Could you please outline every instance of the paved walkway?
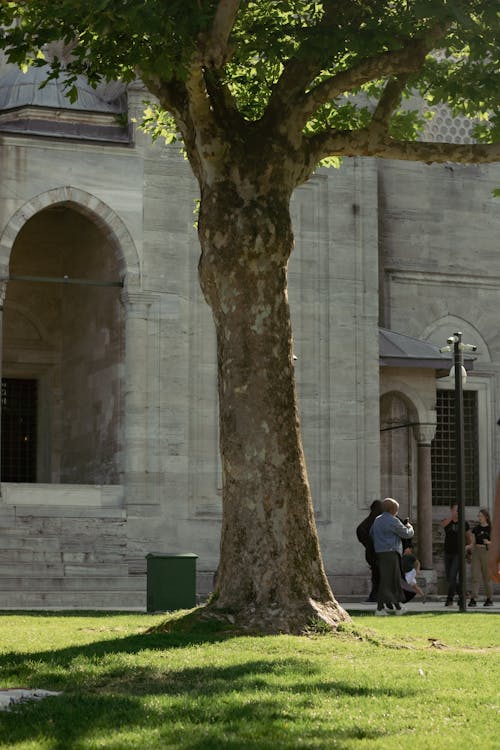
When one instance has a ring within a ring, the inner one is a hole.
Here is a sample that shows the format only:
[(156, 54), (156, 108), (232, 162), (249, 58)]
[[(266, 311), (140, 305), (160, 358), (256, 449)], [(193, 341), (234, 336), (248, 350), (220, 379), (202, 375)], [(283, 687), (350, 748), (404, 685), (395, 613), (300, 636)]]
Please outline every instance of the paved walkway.
[(61, 694), (60, 692), (51, 691), (39, 689), (17, 688), (12, 688), (10, 689), (0, 689), (0, 710), (7, 710), (17, 703), (22, 703), (29, 700), (40, 700), (49, 696), (57, 696)]
[[(456, 603), (451, 607), (445, 607), (445, 598), (437, 597), (423, 602), (417, 600), (408, 603), (404, 605), (407, 610), (408, 614), (439, 612), (451, 613), (460, 611)], [(363, 601), (361, 599), (352, 597), (339, 598), (339, 603), (347, 610), (351, 612), (357, 612), (374, 613), (377, 604)], [(475, 608), (471, 608), (467, 607), (467, 613), (500, 613), (500, 599), (494, 600), (493, 607), (483, 607), (483, 599), (481, 599)]]

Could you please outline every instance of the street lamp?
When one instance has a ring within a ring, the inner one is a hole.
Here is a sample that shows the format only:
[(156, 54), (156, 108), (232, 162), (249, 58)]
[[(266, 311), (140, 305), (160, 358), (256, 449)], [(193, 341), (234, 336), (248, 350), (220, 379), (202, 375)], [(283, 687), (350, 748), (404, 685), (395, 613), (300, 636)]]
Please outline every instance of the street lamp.
[(455, 436), (456, 458), (456, 486), (457, 492), (456, 497), (458, 509), (459, 538), (458, 542), (459, 548), (459, 608), (461, 612), (466, 612), (466, 583), (465, 526), (465, 470), (464, 435), (463, 385), (467, 377), (463, 362), (464, 351), (473, 352), (478, 348), (474, 345), (462, 343), (462, 332), (457, 332), (447, 339), (447, 345), (439, 349), (442, 353), (454, 351), (454, 365), (449, 374), (454, 375), (455, 389)]

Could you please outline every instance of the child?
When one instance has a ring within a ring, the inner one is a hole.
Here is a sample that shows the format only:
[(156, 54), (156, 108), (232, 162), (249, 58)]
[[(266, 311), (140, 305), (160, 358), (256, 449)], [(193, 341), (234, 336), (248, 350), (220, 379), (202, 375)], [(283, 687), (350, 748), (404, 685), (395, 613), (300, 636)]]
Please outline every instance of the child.
[(411, 542), (404, 550), (402, 558), (402, 570), (405, 582), (414, 593), (422, 597), (422, 601), (425, 601), (425, 592), (417, 585), (417, 576), (420, 571), (420, 563), (414, 554)]

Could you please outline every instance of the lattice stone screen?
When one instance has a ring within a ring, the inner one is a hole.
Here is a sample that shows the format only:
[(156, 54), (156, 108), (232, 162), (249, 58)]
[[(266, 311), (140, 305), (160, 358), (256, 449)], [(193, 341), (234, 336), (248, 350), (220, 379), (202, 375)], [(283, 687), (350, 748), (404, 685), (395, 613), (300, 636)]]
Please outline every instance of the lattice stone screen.
[[(438, 390), (437, 395), (437, 426), (435, 438), (432, 444), (432, 496), (434, 505), (447, 505), (456, 500), (456, 493), (455, 418), (454, 409), (455, 395), (453, 390)], [(472, 391), (464, 391), (464, 442), (465, 464), (465, 505), (479, 505), (479, 482), (477, 393)]]
[(1, 479), (5, 482), (36, 482), (37, 430), (37, 381), (32, 379), (20, 379), (4, 378), (1, 383)]

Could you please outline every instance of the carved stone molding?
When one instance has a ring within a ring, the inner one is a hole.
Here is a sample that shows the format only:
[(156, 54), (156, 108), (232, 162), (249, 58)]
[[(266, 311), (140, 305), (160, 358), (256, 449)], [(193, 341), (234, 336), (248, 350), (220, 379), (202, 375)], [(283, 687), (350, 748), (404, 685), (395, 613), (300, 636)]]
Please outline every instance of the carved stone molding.
[(5, 300), (7, 289), (7, 280), (1, 280), (0, 283), (0, 312), (3, 311), (3, 308)]
[(127, 289), (124, 289), (121, 296), (122, 302), (126, 310), (127, 317), (146, 319), (150, 317), (151, 310), (157, 301), (157, 295), (149, 292), (133, 292)]
[(476, 287), (497, 289), (500, 284), (500, 276), (479, 274), (444, 273), (436, 269), (431, 271), (408, 270), (409, 263), (406, 259), (400, 260), (393, 258), (389, 258), (385, 264), (385, 272), (390, 275), (392, 281), (400, 284), (421, 285), (454, 286)]
[(419, 424), (413, 425), (413, 429), (414, 435), (418, 445), (426, 445), (430, 446), (433, 439), (434, 439), (436, 430), (436, 423), (421, 423)]

